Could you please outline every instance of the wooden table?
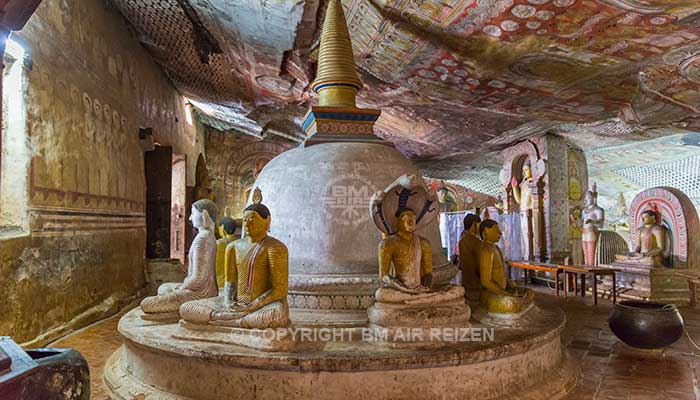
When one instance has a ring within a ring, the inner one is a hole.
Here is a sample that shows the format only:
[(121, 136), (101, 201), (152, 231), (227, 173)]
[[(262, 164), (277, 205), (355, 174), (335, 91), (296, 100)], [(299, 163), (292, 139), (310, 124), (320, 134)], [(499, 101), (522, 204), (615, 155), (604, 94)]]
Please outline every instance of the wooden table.
[(529, 281), (529, 271), (537, 271), (548, 272), (554, 274), (555, 279), (556, 295), (559, 296), (559, 283), (560, 281), (559, 276), (562, 271), (562, 269), (560, 265), (544, 263), (536, 263), (524, 261), (508, 261), (507, 263), (512, 267), (524, 269), (525, 274), (525, 278), (526, 286)]
[(612, 276), (613, 303), (616, 303), (616, 273), (620, 271), (620, 269), (610, 268), (605, 268), (582, 265), (559, 265), (565, 275), (565, 296), (567, 295), (569, 283), (568, 274), (574, 274), (574, 282), (576, 282), (576, 275), (581, 275), (581, 297), (585, 296), (586, 290), (586, 276), (590, 274), (593, 275), (593, 283), (592, 290), (593, 288), (594, 305), (598, 304), (597, 295), (597, 276)]

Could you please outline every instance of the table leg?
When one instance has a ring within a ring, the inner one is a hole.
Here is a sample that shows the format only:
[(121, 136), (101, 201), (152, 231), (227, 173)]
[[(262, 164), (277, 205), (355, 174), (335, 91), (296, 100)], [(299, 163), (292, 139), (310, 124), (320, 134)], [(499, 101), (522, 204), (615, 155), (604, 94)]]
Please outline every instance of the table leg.
[(614, 271), (612, 274), (612, 281), (613, 299), (613, 304), (617, 303), (616, 302), (616, 274)]
[(581, 274), (581, 296), (584, 297), (585, 297), (585, 292), (586, 274)]
[(559, 276), (560, 272), (558, 270), (554, 272), (555, 276), (555, 282), (556, 292), (557, 298), (559, 295)]
[(597, 290), (597, 277), (595, 273), (593, 275), (593, 289), (594, 305), (597, 305), (598, 303)]
[(566, 271), (564, 273), (564, 297), (568, 297), (569, 285), (570, 285), (569, 280), (569, 273), (570, 272)]
[(574, 293), (577, 293), (578, 291), (578, 275), (577, 273), (573, 273), (573, 287)]

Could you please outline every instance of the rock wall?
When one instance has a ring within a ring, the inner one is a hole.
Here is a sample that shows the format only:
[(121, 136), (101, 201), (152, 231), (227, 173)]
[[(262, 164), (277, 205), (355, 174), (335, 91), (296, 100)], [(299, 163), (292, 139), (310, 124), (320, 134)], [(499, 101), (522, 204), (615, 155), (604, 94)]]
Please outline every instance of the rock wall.
[[(195, 163), (204, 146), (202, 128), (186, 123), (184, 100), (132, 34), (119, 13), (103, 0), (45, 0), (23, 30), (13, 34), (13, 39), (22, 44), (29, 56), (25, 66), (26, 133), (30, 156), (27, 165), (28, 226), (10, 237), (0, 229), (0, 291), (4, 298), (0, 305), (0, 335), (9, 335), (24, 345), (39, 345), (112, 313), (136, 299), (144, 284), (145, 208), (144, 156), (139, 143), (139, 127), (151, 127), (157, 144), (173, 146), (173, 152), (187, 156), (187, 185), (194, 185)], [(3, 191), (14, 189), (2, 186)]]

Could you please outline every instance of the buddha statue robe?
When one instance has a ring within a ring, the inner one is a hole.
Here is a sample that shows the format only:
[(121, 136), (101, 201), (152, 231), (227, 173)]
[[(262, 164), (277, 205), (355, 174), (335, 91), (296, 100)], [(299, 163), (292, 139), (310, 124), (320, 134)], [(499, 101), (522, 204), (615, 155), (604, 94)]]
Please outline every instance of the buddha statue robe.
[(518, 313), (526, 310), (533, 300), (533, 293), (529, 288), (516, 287), (513, 281), (506, 278), (504, 258), (501, 251), (495, 243), (500, 239), (501, 234), (497, 223), (492, 220), (487, 220), (481, 223), (480, 229), (483, 242), (479, 252), (480, 280), (483, 288), (480, 299), (480, 306), (489, 312), (503, 314)]
[(668, 248), (668, 240), (666, 228), (656, 223), (656, 214), (652, 211), (645, 211), (642, 215), (642, 219), (643, 225), (637, 229), (636, 234), (637, 241), (634, 252), (623, 255), (615, 255), (616, 261), (628, 264), (634, 264), (647, 267), (663, 267), (667, 266), (667, 260), (670, 255), (670, 251)]
[(219, 293), (215, 275), (216, 247), (216, 240), (213, 232), (214, 224), (210, 215), (216, 216), (216, 207), (211, 201), (204, 199), (193, 203), (191, 217), (194, 227), (199, 230), (191, 245), (188, 257), (188, 275), (182, 283), (166, 283), (160, 286), (156, 296), (146, 297), (141, 303), (141, 308), (147, 318), (149, 314), (177, 314), (182, 304), (188, 301), (214, 297)]
[(226, 278), (225, 294), (216, 298), (184, 303), (180, 309), (180, 316), (187, 322), (198, 324), (208, 324), (253, 329), (277, 328), (289, 326), (289, 315), (287, 302), (288, 286), (288, 252), (286, 246), (278, 240), (267, 235), (267, 228), (269, 224), (269, 213), (267, 209), (255, 211), (254, 207), (245, 211), (243, 220), (249, 236), (234, 241), (227, 247)]

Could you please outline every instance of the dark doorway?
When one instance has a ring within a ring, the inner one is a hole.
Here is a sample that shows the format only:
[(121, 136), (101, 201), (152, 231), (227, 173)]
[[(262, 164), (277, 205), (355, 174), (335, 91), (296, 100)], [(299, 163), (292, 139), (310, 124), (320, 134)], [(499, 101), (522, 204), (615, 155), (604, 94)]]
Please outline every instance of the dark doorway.
[(147, 234), (147, 242), (146, 257), (150, 259), (157, 258), (170, 258), (171, 253), (170, 248), (172, 180), (173, 156), (171, 147), (156, 145), (154, 150), (145, 153), (146, 196), (147, 201), (146, 212)]

